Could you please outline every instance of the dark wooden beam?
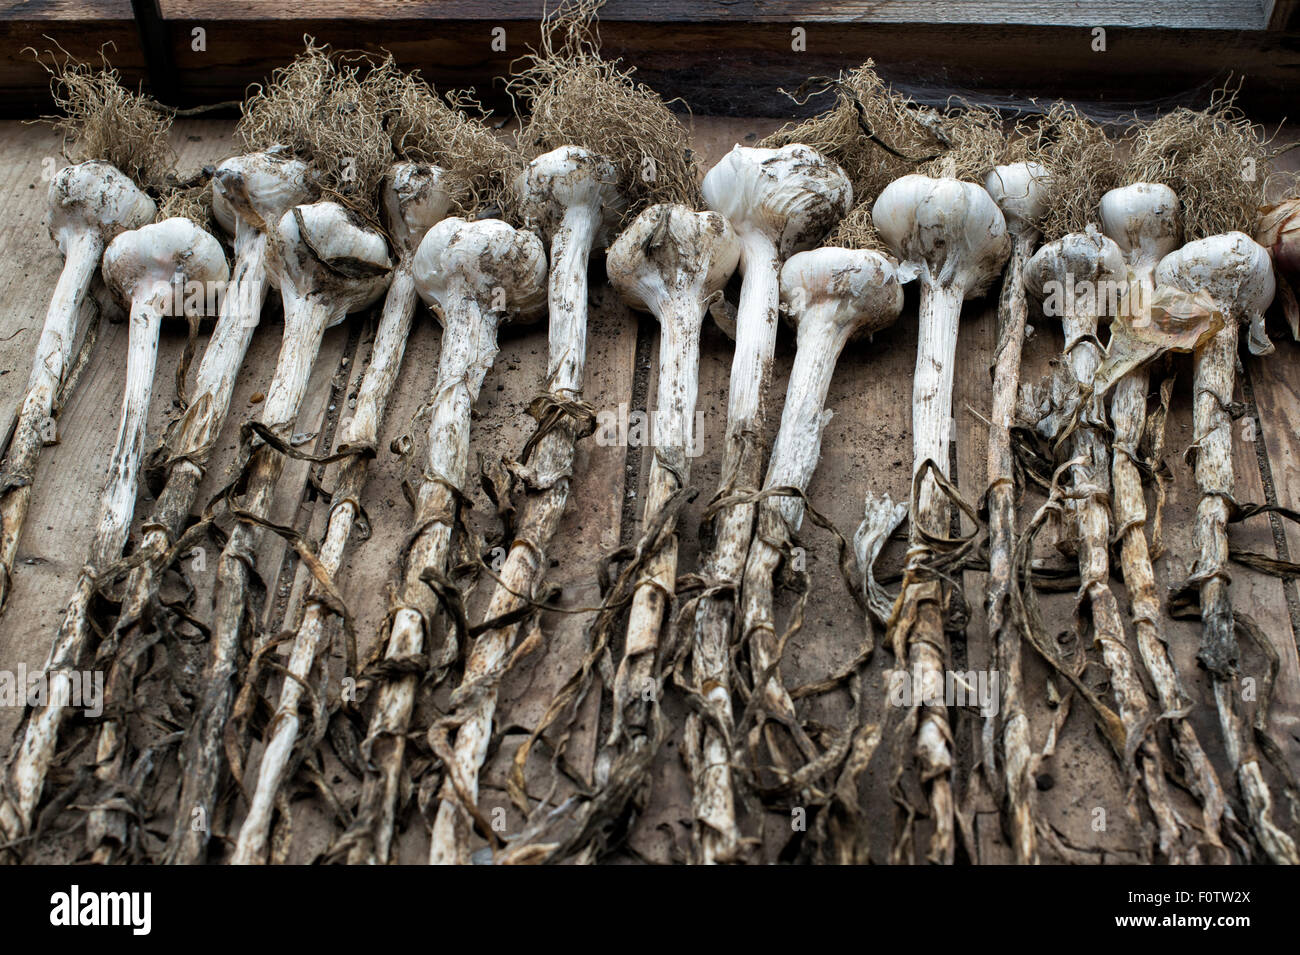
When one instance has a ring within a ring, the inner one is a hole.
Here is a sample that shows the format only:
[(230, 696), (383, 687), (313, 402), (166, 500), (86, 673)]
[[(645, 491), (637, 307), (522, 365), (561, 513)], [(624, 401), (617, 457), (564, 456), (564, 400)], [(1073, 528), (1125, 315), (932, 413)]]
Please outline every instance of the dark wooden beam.
[[(800, 112), (780, 89), (794, 89), (808, 76), (833, 75), (873, 57), (882, 73), (917, 99), (938, 103), (956, 92), (975, 100), (1007, 106), (1062, 97), (1118, 113), (1175, 104), (1204, 105), (1216, 83), (1242, 79), (1241, 104), (1264, 119), (1292, 113), (1294, 90), (1300, 87), (1300, 38), (1292, 34), (1235, 31), (1107, 29), (1104, 52), (1096, 52), (1091, 29), (1043, 27), (829, 23), (806, 25), (806, 49), (794, 52), (790, 24), (654, 23), (612, 21), (600, 26), (604, 52), (636, 67), (638, 76), (667, 97), (678, 97), (700, 114), (785, 116)], [(511, 64), (539, 39), (536, 21), (380, 21), (364, 26), (317, 20), (265, 22), (208, 20), (206, 51), (190, 50), (190, 22), (173, 22), (173, 51), (181, 77), (181, 97), (194, 103), (233, 99), (300, 50), (304, 33), (337, 46), (391, 51), (402, 66), (418, 69), (439, 88), (473, 86), (491, 107), (508, 108), (501, 83)], [(497, 26), (506, 30), (507, 49), (493, 51), (491, 30)]]
[[(991, 0), (609, 0), (600, 9), (601, 22), (777, 23), (986, 24), (1088, 27), (1092, 26), (1215, 30), (1264, 29), (1267, 23), (1263, 0)], [(398, 19), (517, 21), (539, 18), (544, 6), (539, 0), (307, 0), (295, 6), (295, 11), (316, 20), (371, 21)], [(286, 9), (281, 0), (160, 0), (167, 19), (224, 19), (267, 20), (283, 18)]]
[[(729, 2), (611, 0), (603, 10), (600, 29), (605, 55), (623, 58), (645, 82), (700, 114), (789, 116), (801, 113), (780, 89), (794, 89), (808, 76), (831, 75), (873, 57), (884, 76), (921, 101), (939, 102), (953, 94), (1009, 108), (1061, 97), (1112, 113), (1205, 102), (1216, 84), (1242, 81), (1241, 105), (1262, 121), (1294, 113), (1294, 91), (1300, 87), (1300, 33), (1258, 28), (1266, 22), (1264, 0), (1243, 0), (1259, 13), (1251, 29), (1208, 29), (1210, 10), (1238, 9), (1238, 0), (1146, 5), (1168, 19), (1177, 5), (1192, 28), (1104, 26), (1104, 45), (1085, 17), (1099, 7), (1090, 0), (1054, 5), (1057, 19), (1084, 19), (1085, 26), (973, 22), (920, 24), (899, 21), (915, 4), (840, 0), (814, 5), (798, 0), (736, 0)], [(161, 97), (184, 106), (233, 100), (301, 50), (304, 33), (338, 47), (391, 51), (403, 67), (419, 69), (440, 88), (473, 87), (497, 110), (508, 108), (501, 82), (513, 61), (538, 41), (538, 0), (383, 0), (367, 4), (329, 0), (286, 7), (280, 0), (158, 0), (177, 82)], [(130, 0), (96, 0), (85, 6), (66, 0), (41, 0), (0, 9), (0, 36), (8, 40), (0, 54), (0, 113), (22, 116), (48, 102), (45, 74), (16, 53), (47, 34), (82, 59), (93, 57), (103, 39), (115, 40), (114, 62), (132, 82), (144, 76), (147, 61), (131, 19)], [(938, 4), (971, 21), (973, 7), (990, 8), (1003, 19), (1038, 3), (987, 2)], [(1138, 2), (1106, 2), (1111, 22), (1131, 18)], [(494, 50), (492, 30), (506, 30), (506, 50)], [(72, 11), (89, 8), (100, 20), (76, 22)], [(410, 14), (436, 10), (456, 18), (421, 18)], [(193, 30), (204, 30), (202, 49), (194, 50)], [(801, 49), (792, 41), (796, 25), (805, 33)]]
[(134, 86), (146, 79), (144, 60), (130, 0), (27, 0), (0, 8), (0, 114), (8, 118), (27, 118), (48, 113), (52, 107), (48, 74), (33, 55), (57, 52), (56, 45), (69, 55), (82, 62), (97, 62), (102, 51), (122, 74), (124, 81)]
[(180, 80), (176, 71), (172, 54), (170, 33), (159, 6), (158, 0), (131, 0), (131, 5), (139, 36), (148, 74), (150, 90), (157, 100), (168, 105), (177, 105), (177, 92)]

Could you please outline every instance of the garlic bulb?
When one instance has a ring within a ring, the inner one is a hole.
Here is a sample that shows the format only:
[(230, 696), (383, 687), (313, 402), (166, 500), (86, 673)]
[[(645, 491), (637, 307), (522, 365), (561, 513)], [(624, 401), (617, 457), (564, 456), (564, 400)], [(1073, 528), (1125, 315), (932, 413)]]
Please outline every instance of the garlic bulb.
[(50, 685), (50, 703), (33, 714), (26, 727), (23, 743), (8, 771), (14, 806), (5, 799), (0, 806), (6, 833), (15, 827), (11, 812), (16, 809), (17, 835), (29, 831), (58, 738), (62, 716), (67, 708), (69, 675), (82, 658), (91, 634), (89, 609), (99, 582), (99, 574), (120, 557), (130, 530), (154, 377), (162, 317), (174, 313), (176, 303), (206, 302), (209, 297), (184, 295), (187, 283), (223, 287), (229, 273), (219, 242), (186, 218), (174, 218), (119, 234), (103, 253), (103, 275), (112, 292), (131, 305), (125, 389), (117, 439), (102, 497), (98, 524), (82, 571), (42, 670)]
[[(934, 179), (913, 173), (886, 186), (872, 208), (873, 221), (880, 236), (899, 259), (898, 275), (902, 282), (916, 276), (921, 282), (918, 349), (913, 388), (913, 485), (927, 461), (941, 473), (948, 471), (954, 369), (959, 320), (963, 301), (986, 293), (1012, 251), (1003, 213), (987, 191), (975, 184), (954, 179)], [(937, 485), (929, 474), (914, 495), (907, 578), (894, 616), (898, 622), (889, 632), (897, 659), (933, 685), (942, 684), (946, 643), (943, 615), (947, 600), (941, 581), (918, 573), (930, 554), (920, 530), (941, 534), (946, 533), (948, 506), (937, 497)], [(920, 714), (914, 750), (922, 778), (928, 781), (928, 799), (935, 826), (927, 856), (932, 862), (951, 863), (956, 852), (951, 773), (953, 764), (946, 710), (941, 706), (925, 706)]]
[(106, 161), (89, 161), (60, 169), (52, 179), (48, 196), (50, 232), (66, 259), (49, 304), (17, 422), (5, 453), (0, 488), (0, 610), (8, 599), (18, 544), (30, 501), (37, 459), (43, 446), (55, 440), (56, 403), (81, 329), (78, 315), (107, 243), (123, 231), (135, 229), (153, 220), (157, 206), (129, 178)]
[[(735, 328), (735, 347), (730, 376), (720, 496), (758, 487), (762, 462), (761, 436), (778, 325), (779, 275), (783, 261), (795, 253), (813, 248), (852, 206), (852, 186), (841, 168), (807, 146), (794, 143), (776, 150), (736, 146), (706, 174), (701, 187), (707, 206), (727, 217), (740, 242), (739, 267), (743, 277)], [(704, 557), (704, 575), (713, 580), (731, 582), (736, 590), (702, 597), (696, 610), (692, 672), (697, 688), (710, 688), (704, 696), (716, 707), (713, 716), (729, 728), (731, 720), (728, 653), (734, 607), (753, 530), (755, 505), (742, 503), (726, 507), (714, 519), (714, 546)], [(739, 843), (730, 778), (730, 755), (716, 726), (704, 724), (696, 735), (700, 749), (690, 758), (704, 770), (696, 774), (696, 814), (701, 823), (700, 859), (707, 862), (734, 860)]]
[[(398, 255), (364, 376), (356, 393), (352, 416), (342, 425), (339, 448), (352, 450), (375, 449), (390, 393), (396, 382), (415, 312), (417, 287), (412, 264), (423, 239), (434, 225), (444, 219), (452, 204), (444, 169), (405, 161), (392, 165), (381, 186), (381, 208)], [(259, 863), (265, 857), (275, 803), (288, 774), (291, 755), (298, 741), (300, 701), (325, 636), (325, 626), (330, 612), (322, 602), (319, 584), (313, 583), (289, 654), (288, 672), (265, 744), (250, 805), (240, 830), (233, 861), (237, 864)], [(342, 563), (347, 542), (360, 512), (358, 500), (366, 479), (369, 457), (359, 453), (341, 466), (336, 476), (325, 533), (318, 554), (322, 567), (334, 578)]]
[[(326, 330), (378, 299), (389, 285), (392, 264), (384, 237), (357, 222), (352, 213), (337, 203), (326, 201), (295, 207), (283, 216), (274, 230), (272, 268), (276, 271), (284, 309), (284, 334), (276, 368), (260, 413), (262, 424), (280, 439), (289, 440)], [(260, 527), (243, 520), (235, 525), (218, 561), (210, 655), (202, 680), (200, 698), (182, 750), (183, 769), (178, 811), (163, 858), (169, 863), (193, 864), (203, 860), (209, 830), (190, 826), (196, 813), (211, 819), (222, 761), (222, 736), (232, 702), (239, 647), (248, 618), (247, 603)], [(264, 519), (285, 463), (282, 455), (264, 443), (257, 443), (247, 463), (243, 510)]]

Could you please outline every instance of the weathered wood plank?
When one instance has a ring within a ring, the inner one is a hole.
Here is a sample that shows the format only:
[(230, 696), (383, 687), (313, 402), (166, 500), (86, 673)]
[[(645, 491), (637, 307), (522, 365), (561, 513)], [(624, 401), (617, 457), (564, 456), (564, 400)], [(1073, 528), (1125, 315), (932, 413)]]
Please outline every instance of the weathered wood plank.
[[(663, 0), (651, 3), (646, 0), (610, 0), (600, 10), (601, 21), (838, 23), (853, 22), (925, 24), (1021, 24), (1025, 25), (1167, 27), (1183, 29), (1262, 29), (1268, 21), (1259, 0), (1077, 0), (1066, 5), (1045, 0), (842, 0), (813, 4), (805, 0)], [(313, 16), (323, 19), (370, 21), (391, 18), (503, 20), (535, 18), (541, 11), (539, 0), (383, 0), (362, 5), (354, 0), (319, 0), (311, 5)], [(169, 19), (277, 19), (285, 8), (274, 0), (161, 0), (162, 15)]]
[[(1136, 108), (1205, 101), (1213, 78), (1245, 76), (1238, 103), (1262, 119), (1284, 116), (1291, 104), (1300, 34), (1264, 29), (1261, 7), (1252, 16), (1227, 15), (1232, 27), (1185, 29), (1156, 15), (1148, 21), (1109, 4), (1053, 4), (1050, 20), (1007, 12), (986, 21), (963, 11), (974, 4), (948, 4), (954, 15), (973, 22), (917, 22), (909, 4), (856, 2), (795, 15), (768, 4), (754, 4), (755, 16), (740, 16), (737, 5), (718, 3), (704, 7), (681, 0), (673, 5), (613, 4), (601, 13), (603, 51), (637, 67), (640, 77), (667, 97), (680, 97), (696, 114), (781, 116), (800, 112), (779, 90), (796, 88), (809, 76), (833, 75), (874, 56), (881, 73), (921, 100), (939, 103), (957, 89), (970, 99), (1030, 109), (1029, 100), (1063, 97), (1122, 115)], [(403, 68), (420, 68), (438, 87), (475, 87), (491, 108), (508, 108), (501, 83), (511, 63), (537, 41), (539, 5), (440, 3), (434, 24), (420, 12), (434, 5), (346, 7), (350, 12), (380, 10), (383, 17), (364, 12), (333, 15), (339, 4), (274, 10), (268, 18), (230, 19), (230, 9), (252, 15), (265, 10), (260, 3), (231, 8), (206, 1), (197, 6), (166, 5), (178, 106), (234, 100), (299, 51), (304, 33), (340, 47), (391, 51)], [(113, 59), (131, 84), (143, 79), (143, 61), (133, 22), (0, 19), (6, 53), (0, 60), (0, 108), (15, 116), (29, 115), (48, 106), (47, 78), (20, 51), (28, 45), (44, 49), (46, 33), (82, 60), (94, 59), (100, 43), (114, 41)], [(1190, 24), (1203, 14), (1208, 28), (1219, 5), (1207, 0), (1195, 6), (1164, 4), (1192, 10)], [(1105, 38), (1093, 35), (1096, 24), (1106, 28)], [(1233, 11), (1257, 1), (1235, 0)], [(504, 28), (504, 50), (493, 31)], [(1009, 0), (992, 9), (1012, 10)]]

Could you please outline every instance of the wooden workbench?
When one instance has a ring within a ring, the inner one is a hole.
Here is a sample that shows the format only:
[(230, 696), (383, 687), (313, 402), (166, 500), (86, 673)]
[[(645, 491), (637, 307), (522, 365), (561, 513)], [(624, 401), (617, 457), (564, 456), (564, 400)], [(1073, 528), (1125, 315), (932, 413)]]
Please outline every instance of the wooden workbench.
[[(0, 619), (0, 668), (40, 665), (83, 559), (115, 435), (125, 364), (126, 327), (105, 328), (91, 366), (59, 422), (59, 443), (42, 454), (9, 607)], [(916, 344), (914, 290), (896, 327), (851, 348), (841, 361), (827, 402), (836, 415), (825, 430), (822, 459), (810, 491), (812, 504), (851, 537), (868, 490), (905, 499), (910, 471), (911, 376)], [(47, 301), (62, 262), (46, 230), (42, 159), (59, 155), (57, 138), (45, 127), (5, 122), (0, 134), (0, 421), (10, 416), (22, 394)], [(386, 449), (425, 398), (436, 369), (438, 326), (422, 307), (362, 502), (373, 527), (368, 541), (353, 541), (340, 580), (365, 655), (375, 641), (387, 608), (387, 587), (411, 515), (400, 488), (404, 466)], [(562, 586), (565, 606), (592, 605), (600, 600), (594, 571), (600, 555), (636, 537), (649, 455), (588, 440), (580, 444), (572, 502), (553, 552), (552, 581)], [(1236, 431), (1237, 498), (1300, 507), (1300, 347), (1274, 322), (1275, 356), (1246, 360), (1237, 395), (1258, 427)], [(1040, 802), (1045, 818), (1073, 844), (1094, 850), (1096, 861), (1131, 861), (1119, 772), (1085, 712), (1077, 706), (1042, 772)], [(595, 268), (585, 397), (601, 410), (654, 407), (657, 325), (623, 307)], [(832, 539), (804, 522), (812, 591), (803, 631), (788, 648), (784, 670), (788, 686), (825, 676), (852, 659), (863, 637), (863, 620), (839, 579)], [(498, 726), (510, 728), (484, 776), (483, 806), (509, 806), (501, 784), (515, 746), (580, 659), (586, 615), (548, 614), (545, 646), (504, 680)], [(487, 457), (515, 453), (533, 424), (523, 412), (545, 373), (546, 333), (542, 325), (507, 331), (475, 412), (472, 450)], [(1272, 731), (1294, 765), (1300, 765), (1300, 681), (1296, 645), (1300, 614), (1296, 585), (1233, 566), (1232, 601), (1261, 625), (1281, 660)], [(984, 448), (995, 326), (992, 300), (968, 305), (960, 337), (954, 406), (957, 483), (972, 500), (984, 490)], [(328, 452), (366, 364), (376, 319), (371, 311), (327, 333), (297, 431), (317, 435), (306, 447)], [(664, 704), (675, 731), (655, 763), (652, 798), (622, 858), (679, 859), (690, 842), (690, 784), (677, 750), (685, 706), (672, 695)], [(697, 518), (717, 483), (731, 344), (712, 326), (705, 332), (700, 374), (701, 454), (693, 463), (692, 481), (702, 492), (683, 520), (680, 573), (697, 568)], [(1155, 565), (1162, 588), (1186, 575), (1197, 490), (1181, 454), (1191, 439), (1190, 361), (1181, 361), (1169, 425), (1168, 461), (1173, 477), (1165, 519), (1167, 554)], [(270, 307), (251, 348), (199, 504), (227, 482), (243, 421), (257, 412), (251, 397), (266, 389), (278, 350), (279, 312)], [(1199, 623), (1165, 620), (1173, 657), (1197, 706), (1192, 716), (1200, 737), (1229, 783), (1208, 682), (1195, 663)], [(291, 548), (267, 534), (258, 562), (269, 589), (262, 632), (275, 635), (293, 615), (307, 576)], [(319, 536), (328, 501), (313, 491), (310, 465), (292, 460), (281, 481), (272, 519)], [(172, 133), (183, 167), (196, 167), (234, 153), (230, 121), (183, 120)], [(736, 143), (752, 144), (778, 125), (777, 120), (696, 118), (693, 126), (703, 169)], [(1231, 527), (1231, 538), (1244, 549), (1295, 560), (1300, 553), (1300, 535), (1261, 516)], [(185, 339), (184, 328), (164, 328), (149, 436), (155, 440), (172, 409), (173, 373)], [(958, 669), (987, 667), (980, 574), (965, 579), (972, 617), (964, 638), (953, 645)], [(312, 799), (296, 803), (294, 860), (314, 858), (336, 830)], [(1035, 746), (1041, 747), (1051, 719), (1042, 664), (1026, 649), (1025, 692)], [(874, 858), (885, 858), (892, 828), (892, 804), (876, 771), (866, 793)], [(1059, 326), (1035, 317), (1022, 380), (1037, 380), (1061, 347)], [(980, 856), (987, 862), (1008, 858), (993, 802), (986, 796), (975, 803)], [(792, 335), (782, 331), (766, 441), (775, 433), (793, 349)], [(871, 719), (882, 718), (889, 653), (881, 647), (870, 664), (866, 682)], [(576, 765), (589, 766), (597, 745), (598, 711), (592, 700), (569, 752)], [(1044, 609), (1052, 635), (1071, 629), (1073, 594), (1044, 594)], [(968, 770), (979, 722), (964, 715), (955, 722), (960, 780)], [(764, 857), (775, 860), (790, 834), (789, 819), (773, 814), (765, 829)], [(422, 861), (428, 837), (415, 816), (399, 851), (402, 861)], [(207, 615), (216, 550), (196, 578), (199, 615)], [(816, 703), (821, 720), (832, 725), (847, 701), (837, 693)], [(53, 861), (74, 858), (77, 841), (52, 839), (43, 851)], [(1243, 641), (1243, 674), (1262, 677), (1263, 657)], [(492, 508), (478, 487), (471, 489), (480, 527), (489, 528)], [(8, 740), (20, 711), (0, 709), (0, 740)], [(883, 571), (897, 570), (903, 552), (897, 541), (886, 550)], [(480, 615), (488, 587), (480, 586), (471, 601), (471, 618)], [(1042, 500), (1030, 494), (1020, 512), (1023, 523)], [(1096, 807), (1106, 808), (1107, 829), (1093, 829)], [(778, 613), (792, 605), (788, 593), (778, 601)]]

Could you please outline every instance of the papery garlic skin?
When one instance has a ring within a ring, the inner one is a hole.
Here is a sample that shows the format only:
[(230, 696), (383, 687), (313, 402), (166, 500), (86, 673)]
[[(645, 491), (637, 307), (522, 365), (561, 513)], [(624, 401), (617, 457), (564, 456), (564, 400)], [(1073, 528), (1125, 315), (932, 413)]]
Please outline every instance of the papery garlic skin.
[[(915, 174), (902, 177), (885, 188), (873, 206), (872, 219), (883, 241), (899, 259), (898, 276), (903, 282), (917, 276), (921, 284), (917, 359), (913, 387), (913, 486), (928, 462), (945, 475), (948, 471), (956, 345), (962, 301), (984, 294), (1001, 271), (1012, 249), (1003, 214), (987, 191), (975, 184), (947, 178), (935, 179)], [(909, 579), (899, 599), (901, 625), (890, 628), (896, 654), (929, 681), (943, 680), (945, 646), (943, 610), (947, 600), (942, 582), (918, 574), (930, 551), (919, 530), (946, 536), (948, 507), (939, 497), (934, 475), (926, 475), (915, 495), (908, 558)], [(955, 856), (955, 810), (952, 794), (952, 754), (946, 708), (928, 705), (922, 709), (915, 736), (914, 753), (922, 778), (928, 781), (928, 799), (935, 826), (926, 857), (932, 862), (950, 864)], [(893, 861), (903, 862), (911, 841), (905, 838), (894, 847)]]
[(1154, 272), (1157, 283), (1175, 287), (1192, 294), (1203, 291), (1218, 305), (1230, 323), (1247, 326), (1249, 331), (1248, 345), (1252, 354), (1259, 356), (1271, 354), (1274, 348), (1263, 331), (1264, 314), (1276, 293), (1276, 283), (1269, 252), (1244, 233), (1232, 232), (1190, 242), (1162, 258)]
[(65, 167), (53, 176), (48, 195), (50, 231), (65, 260), (47, 310), (27, 386), (3, 463), (3, 485), (0, 489), (0, 610), (4, 607), (10, 593), (14, 563), (31, 496), (36, 463), (43, 446), (55, 440), (57, 403), (81, 329), (79, 315), (106, 245), (118, 234), (153, 221), (157, 205), (126, 176), (109, 163), (96, 160)]
[(1038, 224), (1046, 210), (1051, 188), (1051, 174), (1047, 167), (1037, 162), (1027, 161), (995, 166), (985, 177), (984, 188), (1003, 213), (1007, 231), (1013, 236), (1038, 232)]
[[(814, 247), (852, 206), (853, 189), (842, 169), (806, 145), (793, 144), (776, 150), (736, 146), (705, 175), (701, 190), (707, 206), (727, 217), (740, 242), (739, 268), (743, 276), (735, 330), (736, 345), (731, 367), (720, 496), (757, 486), (761, 476), (764, 399), (770, 378), (778, 324), (780, 267), (787, 257)], [(736, 860), (740, 844), (730, 780), (730, 755), (715, 726), (697, 727), (698, 749), (691, 758), (706, 767), (703, 789), (697, 779), (696, 814), (702, 828), (698, 858), (707, 863)], [(701, 599), (696, 611), (692, 677), (725, 725), (730, 724), (729, 679), (729, 645), (735, 595), (724, 592)], [(755, 505), (736, 503), (714, 517), (714, 547), (704, 559), (704, 573), (712, 579), (740, 583), (754, 527)]]
[[(453, 203), (445, 172), (441, 167), (403, 161), (391, 166), (381, 185), (380, 207), (398, 255), (366, 369), (356, 394), (352, 414), (341, 427), (340, 449), (375, 449), (390, 393), (394, 387), (415, 313), (417, 291), (412, 264), (422, 240), (433, 226), (445, 218)], [(313, 584), (290, 651), (287, 672), (263, 752), (249, 809), (239, 831), (233, 862), (240, 865), (264, 862), (268, 846), (275, 803), (285, 781), (292, 753), (298, 740), (300, 700), (326, 633), (326, 622), (331, 613), (322, 603), (319, 585)], [(368, 458), (360, 454), (341, 465), (335, 479), (327, 525), (317, 556), (326, 572), (334, 578), (341, 566), (347, 542), (359, 513), (358, 500), (366, 479)]]
[(83, 657), (90, 634), (89, 607), (98, 585), (99, 574), (121, 556), (130, 529), (154, 377), (161, 324), (187, 282), (224, 284), (229, 272), (219, 242), (187, 219), (174, 218), (119, 234), (105, 249), (102, 268), (106, 285), (131, 307), (126, 378), (117, 438), (101, 500), (99, 519), (88, 556), (42, 669), (49, 686), (49, 703), (32, 714), (15, 760), (8, 766), (5, 790), (13, 795), (0, 800), (0, 819), (6, 832), (29, 833), (58, 738), (61, 720), (68, 707), (71, 674)]
[[(281, 218), (274, 231), (271, 267), (276, 271), (284, 309), (284, 337), (273, 376), (260, 412), (261, 424), (282, 441), (290, 439), (325, 332), (352, 313), (373, 303), (384, 293), (391, 279), (392, 262), (384, 236), (361, 224), (349, 210), (337, 203), (326, 201), (294, 207)], [(194, 864), (203, 860), (209, 832), (189, 825), (195, 813), (211, 818), (222, 761), (222, 740), (233, 697), (241, 634), (247, 618), (246, 604), (261, 528), (243, 520), (235, 525), (218, 561), (210, 653), (193, 719), (182, 748), (182, 776), (177, 815), (162, 859), (171, 864)], [(254, 443), (247, 465), (243, 510), (264, 519), (285, 463), (282, 455), (264, 443)]]

